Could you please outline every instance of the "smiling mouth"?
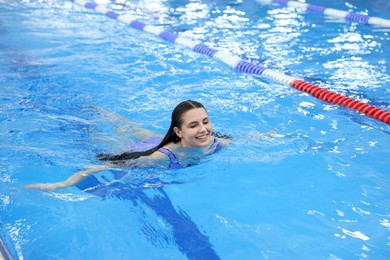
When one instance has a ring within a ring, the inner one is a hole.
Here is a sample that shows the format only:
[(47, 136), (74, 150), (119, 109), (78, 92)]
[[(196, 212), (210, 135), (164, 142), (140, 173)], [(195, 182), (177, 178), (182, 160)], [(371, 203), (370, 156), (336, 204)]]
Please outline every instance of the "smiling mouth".
[(201, 140), (206, 139), (207, 139), (209, 135), (210, 134), (206, 134), (202, 135), (195, 137), (198, 139), (203, 139)]

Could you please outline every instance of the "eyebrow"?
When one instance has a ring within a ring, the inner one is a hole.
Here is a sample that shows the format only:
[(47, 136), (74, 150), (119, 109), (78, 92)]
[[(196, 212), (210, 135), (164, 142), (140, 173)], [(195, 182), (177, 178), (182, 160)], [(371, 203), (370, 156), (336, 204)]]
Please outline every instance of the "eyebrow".
[[(198, 121), (192, 121), (186, 124), (189, 125), (194, 123), (198, 123)], [(203, 118), (202, 121), (206, 120), (204, 119), (209, 119), (208, 115), (207, 117)]]

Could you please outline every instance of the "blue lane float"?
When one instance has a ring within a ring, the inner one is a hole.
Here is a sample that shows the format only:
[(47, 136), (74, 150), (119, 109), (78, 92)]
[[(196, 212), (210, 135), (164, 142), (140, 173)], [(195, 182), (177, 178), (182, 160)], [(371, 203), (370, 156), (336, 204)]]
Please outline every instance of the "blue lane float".
[(390, 28), (390, 20), (376, 17), (371, 17), (367, 15), (353, 13), (341, 10), (319, 6), (301, 2), (288, 0), (257, 0), (256, 2), (260, 4), (274, 4), (279, 5), (285, 7), (291, 7), (295, 8), (311, 13), (317, 13), (333, 17), (341, 18), (351, 22), (354, 22), (366, 24), (378, 26), (386, 28)]
[[(239, 72), (257, 75), (270, 79), (284, 85), (288, 85), (296, 89), (307, 93), (328, 103), (345, 107), (369, 116), (377, 120), (390, 125), (390, 112), (344, 96), (311, 84), (269, 68), (253, 64), (231, 54), (225, 50), (218, 50), (211, 48), (204, 44), (169, 32), (155, 26), (145, 24), (137, 20), (133, 16), (126, 14), (122, 15), (110, 10), (106, 7), (86, 0), (69, 0), (74, 3), (101, 13), (110, 18), (124, 23), (142, 31), (150, 33), (170, 42), (187, 47), (201, 54), (205, 54), (214, 59), (221, 61), (233, 69)], [(283, 0), (268, 0), (271, 4), (272, 2), (294, 6), (303, 6), (312, 10), (325, 13), (333, 13), (340, 16), (347, 17), (349, 13), (345, 13), (337, 10), (312, 6), (299, 2)], [(370, 19), (367, 22), (377, 21), (380, 18)], [(350, 15), (354, 19), (360, 16), (354, 16)]]
[(139, 30), (153, 34), (165, 40), (191, 49), (198, 53), (207, 55), (212, 58), (221, 61), (233, 69), (239, 72), (254, 74), (263, 76), (274, 80), (284, 84), (290, 85), (297, 79), (266, 67), (260, 65), (256, 65), (243, 60), (239, 57), (235, 56), (224, 50), (219, 50), (208, 47), (206, 44), (187, 38), (179, 36), (155, 26), (149, 25), (137, 20), (133, 16), (126, 14), (122, 15), (114, 12), (106, 7), (86, 0), (69, 0), (71, 2), (103, 14), (108, 17), (131, 26)]

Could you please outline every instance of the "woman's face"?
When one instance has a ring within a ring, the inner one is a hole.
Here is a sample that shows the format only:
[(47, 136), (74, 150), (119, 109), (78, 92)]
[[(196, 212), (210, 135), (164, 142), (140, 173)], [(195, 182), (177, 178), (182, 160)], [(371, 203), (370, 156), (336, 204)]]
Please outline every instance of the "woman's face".
[(209, 145), (212, 131), (212, 126), (209, 119), (207, 112), (204, 108), (195, 108), (186, 112), (182, 115), (182, 119), (183, 123), (180, 130), (177, 126), (174, 129), (176, 135), (180, 137), (182, 146), (187, 147), (204, 147)]

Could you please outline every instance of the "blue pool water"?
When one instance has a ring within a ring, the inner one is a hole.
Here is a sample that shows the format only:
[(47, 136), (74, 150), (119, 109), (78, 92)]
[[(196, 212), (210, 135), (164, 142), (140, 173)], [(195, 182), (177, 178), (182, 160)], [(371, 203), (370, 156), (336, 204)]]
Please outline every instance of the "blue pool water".
[[(121, 24), (102, 15), (62, 0), (36, 0), (0, 1), (0, 210), (0, 236), (14, 259), (248, 259), (390, 259), (390, 174), (389, 167), (390, 127), (385, 124), (347, 109), (330, 105), (291, 88), (260, 77), (237, 73), (218, 61)], [(261, 64), (336, 92), (390, 111), (390, 29), (346, 22), (276, 6), (257, 4), (253, 1), (107, 1), (100, 1), (119, 13), (133, 14), (138, 20), (161, 27), (173, 33), (198, 40), (216, 49), (224, 49), (255, 64)], [(207, 107), (215, 130), (235, 137), (232, 145), (195, 166), (175, 171), (156, 169), (134, 169), (125, 174), (118, 170), (102, 172), (78, 186), (50, 193), (24, 189), (24, 185), (39, 182), (53, 182), (63, 180), (79, 169), (99, 163), (94, 156), (101, 152), (122, 152), (138, 142), (132, 136), (130, 122), (139, 122), (141, 126), (161, 134), (168, 128), (172, 108), (179, 102), (187, 99), (199, 100)], [(384, 0), (319, 1), (312, 4), (390, 19), (390, 5)], [(261, 133), (275, 130), (281, 136), (260, 138), (250, 133)], [(121, 116), (115, 119), (97, 112), (94, 105)], [(104, 184), (87, 192), (84, 188), (92, 187), (97, 179)], [(116, 182), (103, 181), (115, 175), (123, 176)]]

